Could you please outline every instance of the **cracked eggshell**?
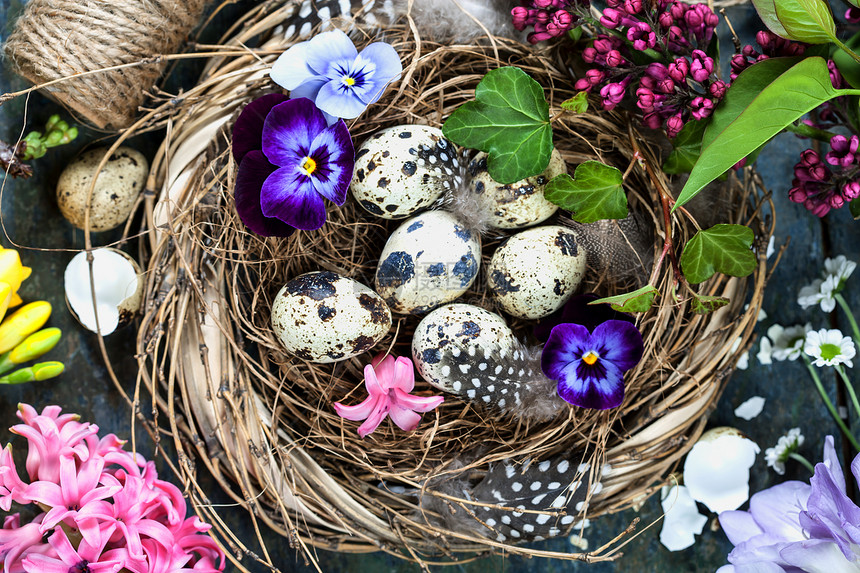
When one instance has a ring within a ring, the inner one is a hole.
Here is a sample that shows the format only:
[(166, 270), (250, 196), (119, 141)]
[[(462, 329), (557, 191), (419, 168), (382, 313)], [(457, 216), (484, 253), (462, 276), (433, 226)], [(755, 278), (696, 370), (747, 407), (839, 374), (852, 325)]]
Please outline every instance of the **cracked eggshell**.
[(578, 242), (576, 232), (568, 228), (560, 226), (542, 226), (521, 232), (511, 237), (496, 250), (487, 269), (488, 289), (501, 308), (513, 316), (528, 319), (538, 319), (549, 315), (561, 307), (573, 294), (581, 283), (586, 268), (586, 252)]
[[(125, 223), (132, 211), (139, 195), (144, 189), (149, 167), (147, 160), (139, 151), (126, 147), (119, 147), (110, 157), (99, 174), (92, 195), (89, 224), (92, 231), (106, 231)], [(64, 217), (77, 228), (85, 229), (85, 216), (90, 187), (97, 168), (108, 148), (102, 147), (87, 151), (75, 159), (64, 169), (58, 181), (56, 190), (59, 209)]]
[(95, 314), (98, 313), (99, 329), (103, 336), (110, 334), (117, 328), (130, 322), (139, 310), (143, 294), (142, 272), (136, 261), (126, 253), (112, 248), (93, 249), (93, 280), (95, 288), (96, 308), (93, 308), (89, 266), (85, 251), (80, 252), (74, 256), (65, 269), (64, 282), (66, 300), (72, 314), (81, 325), (93, 332), (97, 332)]
[(287, 351), (304, 360), (317, 363), (330, 363), (348, 359), (372, 348), (387, 334), (392, 324), (391, 313), (384, 301), (374, 292), (363, 284), (332, 272), (322, 271), (303, 274), (291, 280), (278, 292), (272, 305), (271, 320), (274, 331)]
[(684, 466), (684, 483), (693, 499), (702, 503), (715, 513), (736, 509), (749, 499), (749, 472), (760, 450), (759, 446), (736, 429), (729, 427), (719, 427), (708, 431), (699, 439), (687, 455)]
[(441, 349), (456, 348), (465, 353), (484, 352), (493, 348), (510, 351), (515, 343), (515, 336), (502, 317), (479, 307), (467, 304), (450, 304), (436, 309), (423, 318), (416, 328), (413, 336), (412, 347), (413, 360), (419, 373), (430, 384), (444, 391), (455, 393), (460, 393), (460, 382), (453, 382), (457, 387), (450, 386), (451, 372), (445, 370), (448, 366), (440, 366)]
[(481, 243), (478, 234), (467, 229), (456, 217), (445, 211), (428, 211), (406, 221), (391, 234), (381, 254), (375, 277), (376, 290), (388, 304), (393, 312), (405, 314), (423, 313), (459, 297), (471, 286), (478, 274), (481, 257)]
[(487, 224), (492, 227), (502, 229), (515, 229), (528, 227), (543, 222), (558, 210), (558, 206), (548, 201), (544, 196), (544, 188), (551, 179), (567, 171), (565, 163), (560, 153), (553, 149), (548, 166), (542, 173), (508, 185), (502, 185), (491, 178), (487, 170), (487, 154), (479, 153), (469, 164), (467, 170), (470, 176), (469, 189), (485, 213)]
[(356, 152), (356, 163), (350, 188), (355, 199), (366, 211), (386, 219), (403, 219), (429, 206), (447, 190), (458, 187), (462, 181), (457, 147), (443, 136), (441, 129), (423, 125), (401, 125), (378, 131), (365, 140)]

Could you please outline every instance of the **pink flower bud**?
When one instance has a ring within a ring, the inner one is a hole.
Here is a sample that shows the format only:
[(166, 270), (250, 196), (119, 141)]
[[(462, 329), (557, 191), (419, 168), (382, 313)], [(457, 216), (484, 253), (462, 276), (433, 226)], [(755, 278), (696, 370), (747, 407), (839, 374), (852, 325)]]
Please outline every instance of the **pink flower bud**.
[(608, 67), (620, 67), (626, 64), (627, 61), (618, 50), (613, 50), (606, 54), (605, 62)]
[(609, 110), (613, 109), (622, 101), (626, 91), (626, 82), (619, 82), (617, 83), (610, 83), (602, 87), (599, 94), (603, 97), (602, 104), (605, 110)]
[(689, 61), (685, 58), (678, 58), (668, 66), (668, 75), (675, 81), (680, 83), (685, 81), (688, 73), (689, 73)]
[(712, 100), (699, 96), (691, 101), (690, 105), (693, 118), (697, 120), (701, 120), (710, 116), (714, 107), (714, 103)]
[(860, 197), (860, 182), (856, 181), (849, 181), (844, 184), (842, 191), (843, 196), (848, 200), (852, 200)]
[(721, 80), (716, 80), (711, 83), (708, 89), (710, 94), (716, 99), (719, 100), (724, 97), (728, 87), (726, 83)]
[(611, 8), (607, 8), (603, 10), (603, 15), (600, 19), (600, 23), (604, 26), (610, 29), (615, 29), (620, 25), (624, 15), (619, 10)]
[(666, 122), (666, 134), (670, 139), (676, 137), (683, 128), (684, 124), (681, 113), (679, 112), (669, 118)]
[(648, 24), (644, 22), (635, 22), (637, 23), (627, 30), (627, 39), (632, 42), (635, 49), (642, 51), (656, 47), (656, 36), (653, 32)]

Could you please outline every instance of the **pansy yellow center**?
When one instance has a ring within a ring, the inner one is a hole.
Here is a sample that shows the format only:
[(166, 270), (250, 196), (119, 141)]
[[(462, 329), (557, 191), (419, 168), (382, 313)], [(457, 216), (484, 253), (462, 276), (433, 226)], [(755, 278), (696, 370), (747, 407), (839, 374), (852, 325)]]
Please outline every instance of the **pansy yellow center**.
[(301, 166), (306, 173), (308, 175), (312, 174), (317, 168), (316, 162), (313, 158), (309, 157), (305, 157)]
[(582, 359), (588, 366), (595, 364), (599, 358), (599, 356), (596, 352), (592, 351), (588, 351), (587, 353), (583, 355)]
[(347, 76), (343, 78), (343, 83), (350, 87), (355, 85), (356, 81), (353, 77)]

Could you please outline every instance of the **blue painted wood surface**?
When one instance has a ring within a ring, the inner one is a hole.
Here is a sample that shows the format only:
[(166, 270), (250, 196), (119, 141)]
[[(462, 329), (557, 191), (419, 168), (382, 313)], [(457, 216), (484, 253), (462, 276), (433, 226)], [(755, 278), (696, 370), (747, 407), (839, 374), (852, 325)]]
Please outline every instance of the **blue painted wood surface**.
[[(14, 415), (17, 402), (25, 402), (41, 407), (53, 403), (80, 414), (84, 420), (96, 421), (103, 431), (129, 438), (131, 414), (107, 377), (94, 336), (80, 328), (66, 311), (62, 289), (62, 274), (68, 260), (83, 246), (83, 234), (66, 223), (57, 210), (53, 189), (64, 165), (84, 143), (97, 139), (101, 134), (84, 129), (78, 143), (54, 150), (35, 162), (36, 175), (29, 180), (4, 182), (0, 207), (0, 245), (22, 247), (22, 258), (34, 271), (20, 293), (27, 300), (46, 299), (55, 306), (51, 324), (62, 328), (65, 337), (49, 357), (65, 361), (68, 371), (59, 380), (0, 388), (0, 439), (4, 444), (12, 438), (5, 428), (17, 421)], [(758, 327), (759, 336), (773, 323), (788, 325), (810, 321), (818, 329), (830, 324), (819, 311), (803, 310), (795, 303), (798, 290), (817, 275), (826, 256), (841, 254), (860, 260), (860, 229), (845, 212), (831, 213), (823, 223), (786, 198), (798, 153), (808, 145), (792, 135), (780, 135), (762, 154), (757, 165), (777, 204), (776, 245), (788, 243), (785, 255), (767, 288), (764, 308), (769, 316)], [(755, 358), (757, 342), (751, 353), (749, 370), (736, 372), (708, 424), (712, 426), (733, 425), (746, 433), (764, 449), (790, 428), (799, 426), (807, 438), (801, 452), (813, 461), (818, 460), (824, 435), (837, 433), (801, 362), (789, 362), (763, 367)], [(731, 546), (713, 517), (693, 548), (671, 554), (658, 542), (660, 505), (654, 496), (637, 513), (631, 510), (596, 520), (586, 532), (591, 548), (598, 547), (625, 528), (636, 517), (641, 518), (639, 531), (623, 549), (624, 556), (618, 562), (593, 564), (497, 556), (458, 566), (454, 570), (469, 572), (582, 572), (600, 573), (626, 571), (713, 571), (724, 563)], [(58, 108), (37, 94), (5, 103), (0, 110), (0, 140), (16, 141), (26, 116), (28, 129), (41, 124)], [(382, 554), (354, 556), (321, 552), (317, 556), (323, 572), (372, 571), (415, 571), (418, 567)], [(108, 338), (108, 351), (127, 390), (135, 384), (134, 328), (128, 328)], [(778, 476), (767, 468), (761, 454), (752, 470), (751, 488), (754, 492), (786, 479), (808, 479), (808, 473), (796, 464), (789, 464), (786, 476)], [(226, 504), (221, 515), (253, 550), (257, 550), (247, 517), (229, 507), (230, 500), (210, 483), (212, 504)], [(311, 571), (285, 541), (272, 534), (268, 536), (268, 550), (281, 571)], [(763, 413), (750, 422), (734, 417), (733, 409), (754, 394), (768, 399)], [(753, 37), (756, 16), (749, 6), (730, 9), (730, 19), (745, 39)], [(21, 0), (0, 0), (0, 26), (4, 39), (22, 4)], [(0, 93), (22, 89), (27, 84), (3, 68), (0, 72)], [(566, 552), (577, 551), (565, 537), (538, 544), (541, 549)], [(846, 294), (855, 305), (860, 301), (860, 276), (854, 276)], [(139, 138), (132, 145), (150, 154), (158, 140)], [(137, 433), (138, 450), (146, 456), (153, 454), (147, 436)], [(244, 561), (251, 570), (265, 571), (246, 556)], [(116, 238), (108, 232), (97, 238), (100, 244)], [(837, 323), (846, 333), (849, 327), (840, 316)], [(730, 53), (732, 45), (724, 41), (723, 54)], [(835, 386), (835, 379), (825, 380), (831, 391)]]

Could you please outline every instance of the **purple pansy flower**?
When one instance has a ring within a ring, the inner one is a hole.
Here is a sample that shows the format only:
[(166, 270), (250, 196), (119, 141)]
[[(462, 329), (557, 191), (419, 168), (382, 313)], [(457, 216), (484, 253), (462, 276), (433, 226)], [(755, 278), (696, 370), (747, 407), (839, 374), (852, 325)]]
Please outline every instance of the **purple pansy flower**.
[(264, 236), (288, 236), (294, 229), (311, 230), (320, 228), (325, 222), (326, 214), (324, 198), (338, 205), (344, 203), (354, 167), (354, 147), (345, 123), (341, 120), (328, 127), (323, 113), (307, 98), (285, 100), (284, 96), (272, 94), (254, 101), (245, 108), (236, 121), (233, 134), (233, 156), (239, 164), (236, 178), (235, 197), (237, 211), (244, 224), (255, 233)]
[(634, 325), (622, 320), (609, 320), (599, 325), (591, 332), (584, 325), (565, 323), (553, 328), (541, 356), (541, 364), (544, 374), (552, 380), (558, 380), (558, 395), (568, 402), (577, 406), (602, 410), (617, 407), (623, 401), (624, 393), (623, 373), (639, 363), (643, 353), (642, 336)]
[[(826, 436), (824, 450), (824, 461), (815, 465), (815, 472), (809, 484), (797, 481), (787, 481), (751, 496), (749, 511), (726, 511), (719, 514), (720, 524), (735, 547), (728, 557), (730, 564), (719, 568), (718, 573), (822, 571), (833, 572), (860, 572), (860, 509), (846, 494), (845, 478), (834, 448), (833, 437)], [(855, 479), (860, 485), (860, 455), (850, 465)]]
[(325, 113), (330, 124), (337, 118), (354, 118), (361, 114), (367, 106), (377, 101), (389, 83), (399, 78), (403, 68), (399, 56), (390, 44), (382, 42), (371, 43), (359, 53), (347, 35), (338, 29), (316, 35), (311, 40), (296, 44), (283, 53), (274, 63), (270, 75), (273, 81), (291, 91), (291, 98), (309, 98)]

